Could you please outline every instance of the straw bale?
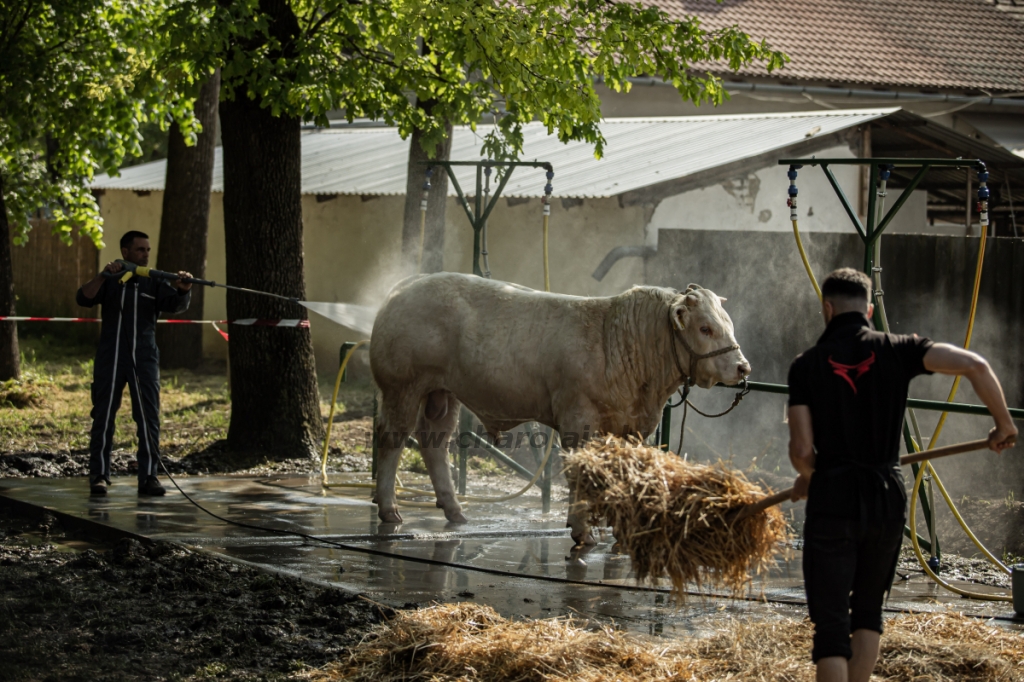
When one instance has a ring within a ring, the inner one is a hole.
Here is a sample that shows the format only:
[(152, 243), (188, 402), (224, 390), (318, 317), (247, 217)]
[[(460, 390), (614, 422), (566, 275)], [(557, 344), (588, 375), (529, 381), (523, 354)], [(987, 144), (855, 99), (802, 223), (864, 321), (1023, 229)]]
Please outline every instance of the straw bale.
[[(517, 621), (503, 618), (487, 606), (462, 602), (403, 612), (378, 627), (341, 660), (321, 670), (308, 671), (301, 677), (318, 682), (340, 680), (393, 682), (415, 680), (446, 682), (581, 682), (679, 680), (705, 681), (720, 680), (811, 682), (815, 677), (810, 657), (812, 630), (811, 623), (782, 617), (756, 621), (724, 619), (712, 636), (673, 642), (631, 635), (608, 627), (587, 627), (587, 622), (571, 618)], [(981, 680), (1000, 682), (1024, 682), (1024, 637), (957, 613), (899, 615), (886, 621), (879, 662), (872, 679), (905, 682), (963, 682)]]
[(436, 605), (416, 611), (400, 612), (394, 619), (380, 627), (353, 649), (349, 658), (339, 662), (318, 679), (387, 682), (403, 680), (471, 680), (531, 682), (554, 681), (602, 682), (616, 680), (634, 680), (638, 682), (685, 678), (693, 665), (685, 656), (662, 644), (657, 647), (607, 627), (590, 630), (585, 622), (571, 618), (520, 621), (506, 620), (489, 607), (472, 603)]
[(773, 565), (780, 544), (789, 538), (789, 529), (778, 507), (737, 520), (732, 512), (768, 494), (741, 473), (728, 469), (720, 462), (714, 465), (687, 462), (673, 453), (647, 446), (636, 440), (607, 437), (570, 452), (566, 460), (567, 474), (579, 500), (587, 501), (594, 520), (604, 519), (613, 529), (616, 540), (632, 560), (633, 571), (638, 581), (654, 582), (664, 575), (670, 579), (674, 595), (683, 596), (688, 583), (695, 583), (698, 589), (723, 586), (738, 594), (749, 584), (752, 574), (759, 574)]

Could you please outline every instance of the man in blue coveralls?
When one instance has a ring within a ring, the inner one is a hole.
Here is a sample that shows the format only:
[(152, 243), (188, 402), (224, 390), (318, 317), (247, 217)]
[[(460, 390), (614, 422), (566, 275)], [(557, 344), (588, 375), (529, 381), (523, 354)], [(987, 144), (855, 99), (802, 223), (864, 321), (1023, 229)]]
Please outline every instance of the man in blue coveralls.
[[(155, 325), (160, 312), (179, 313), (188, 309), (191, 284), (175, 279), (173, 286), (165, 281), (134, 276), (110, 277), (103, 274), (123, 272), (124, 266), (116, 262), (106, 264), (102, 272), (79, 289), (75, 298), (79, 305), (90, 308), (102, 303), (102, 329), (95, 360), (92, 390), (92, 424), (90, 444), (90, 495), (105, 495), (110, 481), (110, 461), (116, 418), (125, 384), (129, 387), (133, 417), (138, 429), (138, 495), (158, 496), (166, 494), (157, 477), (159, 454), (159, 353), (155, 338)], [(141, 266), (148, 266), (150, 245), (147, 234), (129, 230), (120, 240), (122, 260)], [(192, 277), (188, 272), (178, 272), (180, 278)]]

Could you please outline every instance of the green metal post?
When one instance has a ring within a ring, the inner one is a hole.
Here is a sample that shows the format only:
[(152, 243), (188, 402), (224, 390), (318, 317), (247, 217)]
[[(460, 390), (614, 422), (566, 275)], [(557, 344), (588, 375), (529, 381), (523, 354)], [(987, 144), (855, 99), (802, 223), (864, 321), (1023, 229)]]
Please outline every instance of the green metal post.
[(459, 423), (459, 434), (457, 443), (459, 447), (458, 472), (458, 494), (465, 495), (466, 489), (467, 470), (468, 460), (468, 444), (464, 439), (464, 434), (468, 433), (472, 435), (472, 419), (470, 413), (465, 408), (461, 408)]
[(478, 165), (476, 169), (476, 185), (474, 201), (474, 214), (472, 224), (474, 235), (472, 263), (473, 270), (473, 274), (479, 276), (483, 277), (483, 272), (480, 266), (481, 239), (482, 225), (481, 217), (482, 211), (481, 207), (482, 193), (482, 166)]
[(377, 477), (378, 459), (378, 438), (377, 434), (378, 418), (378, 400), (375, 394), (373, 401), (373, 414), (371, 440), (371, 479), (375, 481)]
[[(934, 545), (934, 555), (941, 559), (939, 543), (933, 523), (933, 515), (931, 512), (931, 501), (922, 488), (919, 492), (927, 526), (929, 533), (929, 543), (928, 550), (932, 552), (932, 545)], [(903, 435), (908, 454), (915, 451), (911, 434), (906, 420), (904, 420)], [(912, 473), (916, 480), (920, 466), (919, 464), (912, 464)], [(909, 526), (906, 531), (909, 533)]]
[[(355, 342), (345, 342), (341, 344), (340, 350), (339, 363), (343, 363), (346, 356), (356, 344)], [(347, 366), (345, 371), (342, 375), (341, 380), (343, 383), (347, 381)]]
[(670, 451), (670, 443), (671, 415), (672, 409), (668, 401), (663, 408), (663, 415), (661, 423), (661, 429), (660, 448), (666, 451)]
[[(877, 197), (876, 190), (878, 182), (878, 167), (873, 163), (871, 163), (869, 173), (868, 206), (867, 211), (865, 229), (865, 233), (862, 238), (865, 247), (864, 266), (864, 271), (869, 278), (872, 276), (874, 231), (876, 220), (875, 213), (876, 209)], [(876, 319), (876, 329), (881, 328)]]
[(545, 463), (543, 475), (541, 492), (542, 504), (542, 513), (546, 514), (550, 512), (551, 502), (551, 485), (553, 461), (558, 454), (552, 441), (554, 437), (554, 430), (549, 428), (547, 431), (548, 440), (545, 444), (545, 449), (549, 442), (551, 445), (550, 455)]

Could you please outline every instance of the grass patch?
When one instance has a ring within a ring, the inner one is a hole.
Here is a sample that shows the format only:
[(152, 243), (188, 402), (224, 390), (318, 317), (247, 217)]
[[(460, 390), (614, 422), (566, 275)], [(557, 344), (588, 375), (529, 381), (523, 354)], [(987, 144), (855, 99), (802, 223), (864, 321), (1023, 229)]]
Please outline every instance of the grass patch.
[[(0, 452), (73, 452), (88, 450), (91, 420), (94, 345), (72, 340), (66, 343), (47, 335), (20, 338), (22, 354), (22, 379), (0, 383)], [(161, 449), (174, 458), (203, 450), (226, 437), (231, 415), (230, 392), (226, 372), (215, 367), (206, 367), (200, 370), (162, 370), (161, 375)], [(331, 445), (347, 452), (365, 451), (369, 440), (369, 418), (373, 411), (373, 391), (370, 385), (351, 382), (343, 385), (339, 393)], [(130, 396), (125, 389), (118, 414), (114, 439), (114, 449), (133, 451), (137, 448), (136, 427), (131, 417)], [(325, 423), (329, 413), (333, 380), (323, 376), (320, 381), (321, 410)]]
[(419, 451), (411, 448), (404, 448), (402, 452), (399, 468), (403, 471), (407, 471), (412, 473), (427, 474), (428, 470), (424, 461)]
[(485, 476), (494, 476), (501, 475), (503, 472), (500, 466), (492, 459), (486, 457), (472, 456), (467, 461), (468, 468), (475, 473)]

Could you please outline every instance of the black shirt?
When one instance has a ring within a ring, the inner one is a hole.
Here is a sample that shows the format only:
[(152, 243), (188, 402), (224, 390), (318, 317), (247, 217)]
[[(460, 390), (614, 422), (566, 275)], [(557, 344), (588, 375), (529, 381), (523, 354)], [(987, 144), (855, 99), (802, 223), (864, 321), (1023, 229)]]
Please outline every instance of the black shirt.
[(899, 446), (910, 380), (919, 375), (930, 374), (923, 365), (924, 355), (933, 344), (929, 339), (874, 331), (865, 315), (856, 311), (834, 316), (815, 346), (796, 358), (789, 371), (789, 405), (807, 405), (811, 412), (816, 458), (808, 496), (807, 514), (866, 520), (900, 518), (905, 514), (906, 494), (899, 465)]
[(140, 362), (158, 362), (159, 356), (155, 336), (156, 320), (161, 312), (178, 313), (186, 311), (190, 302), (190, 292), (183, 292), (164, 281), (134, 276), (123, 285), (118, 279), (105, 279), (94, 299), (86, 297), (81, 288), (76, 292), (76, 301), (81, 306), (90, 308), (98, 304), (102, 304), (102, 322), (96, 362), (102, 364), (112, 362), (120, 364), (134, 364)]

